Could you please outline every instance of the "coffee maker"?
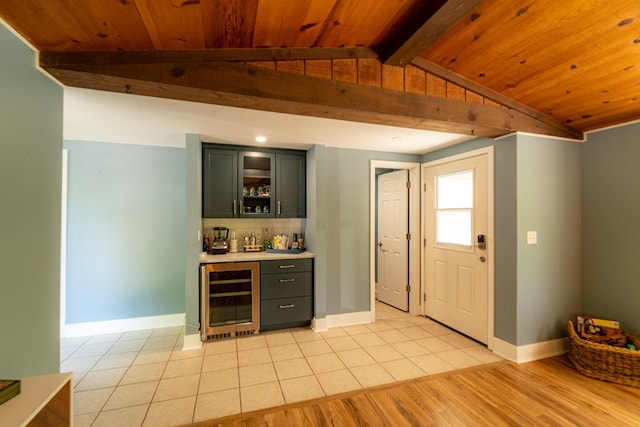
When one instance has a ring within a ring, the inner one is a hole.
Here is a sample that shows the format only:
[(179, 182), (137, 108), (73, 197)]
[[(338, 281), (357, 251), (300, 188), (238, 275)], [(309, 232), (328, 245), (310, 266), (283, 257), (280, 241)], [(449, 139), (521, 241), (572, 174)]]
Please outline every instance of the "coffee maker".
[(211, 254), (226, 254), (228, 250), (228, 246), (227, 241), (229, 230), (227, 227), (213, 227), (214, 235), (214, 239), (211, 245)]

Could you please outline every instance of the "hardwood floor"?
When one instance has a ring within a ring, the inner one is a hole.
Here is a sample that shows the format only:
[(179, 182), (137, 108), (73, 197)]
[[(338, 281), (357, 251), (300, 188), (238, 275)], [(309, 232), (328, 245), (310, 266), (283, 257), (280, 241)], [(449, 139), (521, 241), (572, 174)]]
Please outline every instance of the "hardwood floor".
[(199, 427), (210, 426), (470, 426), (506, 426), (523, 425), (540, 426), (640, 426), (640, 389), (587, 378), (576, 371), (565, 355), (551, 358), (519, 365), (505, 361), (338, 395), (192, 424)]

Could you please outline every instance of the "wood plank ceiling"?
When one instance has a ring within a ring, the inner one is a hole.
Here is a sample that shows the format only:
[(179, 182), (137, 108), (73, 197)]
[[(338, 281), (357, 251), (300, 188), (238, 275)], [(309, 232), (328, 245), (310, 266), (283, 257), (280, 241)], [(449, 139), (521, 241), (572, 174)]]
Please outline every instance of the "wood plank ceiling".
[(520, 131), (581, 140), (585, 131), (640, 119), (640, 3), (636, 0), (596, 1), (574, 0), (396, 0), (392, 1), (358, 0), (3, 0), (0, 4), (0, 17), (40, 52), (40, 65), (65, 85), (273, 111), (492, 137)]

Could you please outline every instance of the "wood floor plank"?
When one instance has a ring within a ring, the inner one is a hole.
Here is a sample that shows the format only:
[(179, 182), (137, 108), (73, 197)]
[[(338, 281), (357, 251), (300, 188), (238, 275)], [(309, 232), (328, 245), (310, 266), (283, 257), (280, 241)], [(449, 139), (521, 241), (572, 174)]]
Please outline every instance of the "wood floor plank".
[(505, 361), (327, 397), (193, 424), (198, 427), (293, 426), (323, 427), (328, 426), (452, 426), (571, 426), (640, 426), (640, 389), (588, 378), (575, 370), (565, 355), (519, 365)]

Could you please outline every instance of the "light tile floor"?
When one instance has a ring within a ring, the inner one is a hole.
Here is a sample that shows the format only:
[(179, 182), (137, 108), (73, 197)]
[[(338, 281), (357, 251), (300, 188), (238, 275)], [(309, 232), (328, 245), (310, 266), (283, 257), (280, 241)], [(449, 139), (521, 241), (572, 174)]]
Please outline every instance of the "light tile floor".
[(61, 372), (74, 372), (74, 409), (76, 426), (165, 426), (185, 424), (290, 403), (501, 360), (484, 346), (424, 317), (410, 315), (376, 302), (376, 323), (331, 329), (327, 332), (315, 333), (309, 328), (294, 329), (262, 333), (256, 336), (207, 342), (198, 350), (182, 351), (183, 328), (168, 328), (75, 338), (64, 338), (61, 342)]

